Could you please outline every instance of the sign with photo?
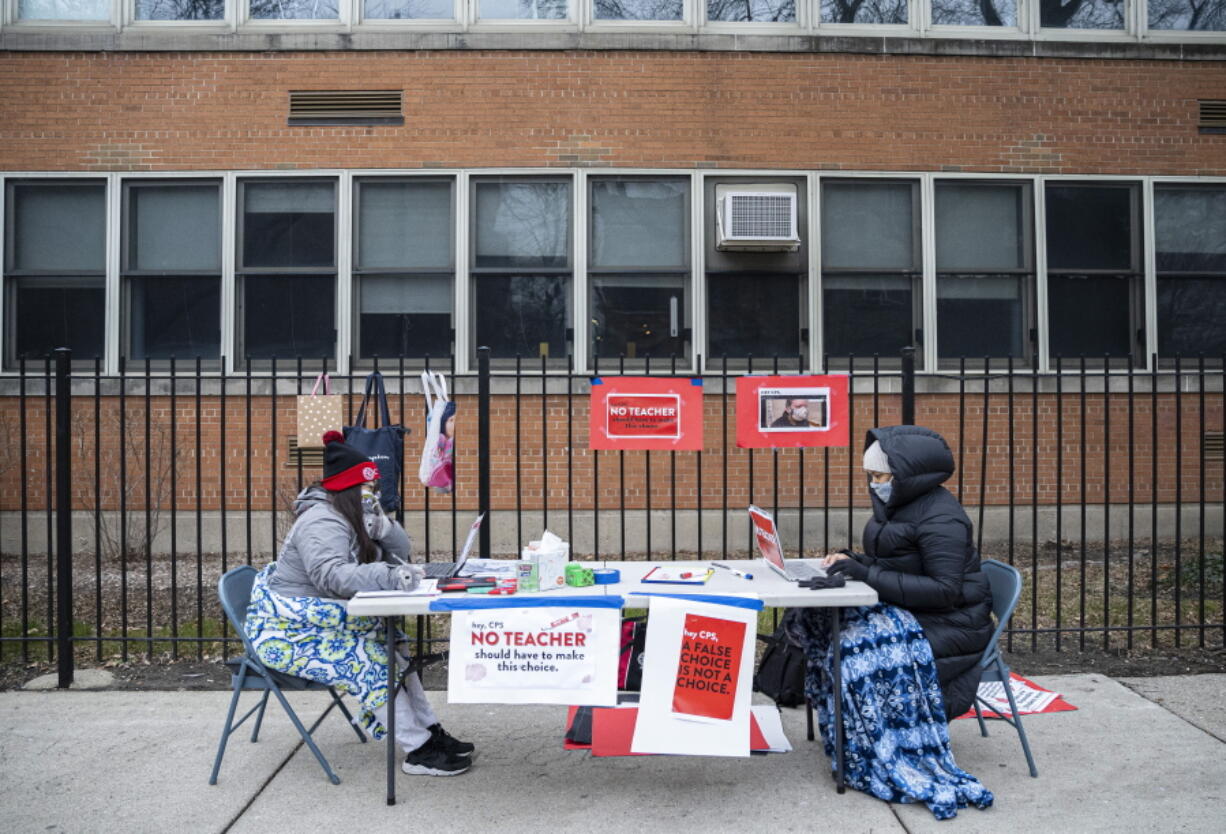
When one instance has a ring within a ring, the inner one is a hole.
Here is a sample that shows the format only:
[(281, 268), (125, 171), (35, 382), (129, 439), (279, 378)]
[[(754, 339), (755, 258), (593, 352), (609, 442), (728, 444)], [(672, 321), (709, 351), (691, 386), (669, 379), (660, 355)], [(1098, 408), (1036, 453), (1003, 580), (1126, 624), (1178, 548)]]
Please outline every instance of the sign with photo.
[(702, 388), (700, 379), (612, 377), (592, 379), (590, 418), (590, 449), (702, 450)]
[(783, 448), (845, 446), (849, 443), (848, 422), (848, 377), (844, 375), (810, 375), (806, 376), (746, 376), (738, 378), (736, 390), (737, 444), (738, 448)]

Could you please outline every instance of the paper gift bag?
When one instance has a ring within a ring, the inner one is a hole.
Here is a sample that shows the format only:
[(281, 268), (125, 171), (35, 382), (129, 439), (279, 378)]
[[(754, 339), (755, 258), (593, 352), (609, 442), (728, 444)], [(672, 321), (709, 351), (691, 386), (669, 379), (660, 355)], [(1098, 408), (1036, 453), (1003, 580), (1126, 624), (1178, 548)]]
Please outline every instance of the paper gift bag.
[[(327, 373), (319, 374), (310, 394), (297, 396), (297, 448), (322, 448), (324, 444), (322, 438), (324, 433), (331, 430), (340, 431), (344, 424), (343, 397), (338, 394), (334, 395), (330, 393), (330, 382)], [(322, 381), (323, 394), (318, 393)]]

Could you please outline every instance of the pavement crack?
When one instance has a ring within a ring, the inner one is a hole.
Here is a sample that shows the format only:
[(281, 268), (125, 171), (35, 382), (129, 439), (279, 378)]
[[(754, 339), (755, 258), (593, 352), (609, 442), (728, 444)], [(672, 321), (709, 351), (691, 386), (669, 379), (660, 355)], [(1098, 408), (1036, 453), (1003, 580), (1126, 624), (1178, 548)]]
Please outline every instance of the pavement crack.
[(300, 738), (298, 742), (267, 778), (262, 782), (254, 793), (225, 825), (221, 830), (219, 834), (227, 834), (261, 795), (282, 770), (304, 745), (304, 741)]

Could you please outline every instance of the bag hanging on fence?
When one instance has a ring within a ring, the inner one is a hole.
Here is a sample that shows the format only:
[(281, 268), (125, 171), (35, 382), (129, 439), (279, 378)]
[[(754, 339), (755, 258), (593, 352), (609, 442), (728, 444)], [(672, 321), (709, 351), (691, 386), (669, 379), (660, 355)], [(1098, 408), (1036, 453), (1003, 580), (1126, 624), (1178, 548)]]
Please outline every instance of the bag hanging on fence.
[[(330, 390), (330, 379), (325, 371), (318, 376), (310, 394), (297, 396), (297, 436), (296, 443), (298, 448), (323, 448), (322, 435), (328, 431), (340, 430), (344, 422), (344, 413), (343, 398), (340, 394), (332, 394)], [(323, 395), (317, 393), (322, 383)]]
[[(399, 485), (403, 464), (404, 435), (409, 432), (401, 425), (391, 423), (383, 377), (378, 371), (367, 376), (363, 399), (355, 419), (355, 424), (344, 428), (345, 441), (367, 456), (377, 465), (380, 475), (380, 503), (385, 511), (392, 511), (400, 508)], [(366, 409), (373, 394), (377, 402), (373, 410), (375, 427), (371, 429), (366, 428)]]
[(454, 430), (455, 404), (448, 399), (445, 377), (439, 373), (423, 372), (421, 376), (426, 405), (426, 435), (419, 467), (419, 479), (424, 486), (435, 488), (444, 493), (450, 493), (454, 487)]
[(806, 666), (806, 660), (803, 648), (794, 643), (787, 634), (787, 625), (791, 617), (799, 616), (791, 609), (785, 613), (773, 635), (769, 637), (757, 636), (767, 645), (754, 676), (753, 689), (762, 693), (773, 699), (779, 707), (792, 707), (802, 705), (805, 701), (804, 687)]

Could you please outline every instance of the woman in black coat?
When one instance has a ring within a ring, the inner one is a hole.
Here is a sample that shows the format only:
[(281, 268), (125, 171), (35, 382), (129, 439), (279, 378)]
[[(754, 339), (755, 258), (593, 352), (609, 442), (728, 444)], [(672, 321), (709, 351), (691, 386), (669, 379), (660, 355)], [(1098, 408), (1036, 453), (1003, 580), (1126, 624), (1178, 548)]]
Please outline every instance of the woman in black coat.
[(989, 582), (981, 569), (970, 520), (957, 499), (941, 485), (954, 473), (954, 457), (940, 434), (920, 426), (894, 426), (869, 430), (864, 465), (869, 474), (873, 515), (863, 531), (863, 553), (828, 556), (828, 571), (866, 582), (876, 590), (881, 601), (909, 610), (921, 625), (934, 656), (949, 721), (971, 708), (980, 677), (977, 663), (993, 631)]

